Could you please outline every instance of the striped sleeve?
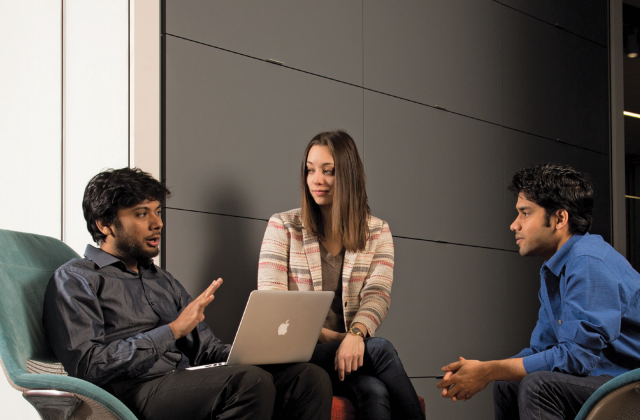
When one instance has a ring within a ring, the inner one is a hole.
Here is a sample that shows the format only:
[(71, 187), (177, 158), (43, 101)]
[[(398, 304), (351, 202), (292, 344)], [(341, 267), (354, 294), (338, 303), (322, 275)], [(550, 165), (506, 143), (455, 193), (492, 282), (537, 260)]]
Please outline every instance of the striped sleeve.
[(270, 219), (268, 223), (262, 243), (259, 259), (258, 274), (258, 290), (288, 290), (288, 266), (290, 242), (289, 234), (285, 227), (282, 219), (279, 214), (275, 214)]
[(392, 236), (388, 224), (384, 222), (381, 230), (377, 232), (373, 231), (369, 240), (376, 242), (375, 252), (365, 279), (364, 284), (360, 292), (360, 306), (356, 314), (351, 323), (361, 323), (366, 326), (370, 336), (374, 336), (376, 331), (380, 326), (385, 318), (391, 301), (390, 296), (393, 280), (394, 258), (394, 248)]

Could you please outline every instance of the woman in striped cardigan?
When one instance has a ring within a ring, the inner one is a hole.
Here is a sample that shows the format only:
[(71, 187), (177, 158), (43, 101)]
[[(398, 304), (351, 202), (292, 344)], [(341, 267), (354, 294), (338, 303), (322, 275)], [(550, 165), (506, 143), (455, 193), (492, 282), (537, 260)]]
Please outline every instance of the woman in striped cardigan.
[(424, 419), (415, 391), (391, 343), (384, 339), (374, 337), (388, 310), (393, 277), (394, 253), (392, 237), (387, 223), (370, 215), (365, 186), (364, 169), (354, 141), (347, 133), (340, 131), (318, 133), (305, 149), (301, 178), (302, 208), (273, 215), (269, 221), (261, 248), (258, 276), (258, 288), (266, 290), (330, 290), (336, 293), (311, 361), (326, 369), (332, 377), (335, 395), (344, 395), (353, 402), (359, 419)]

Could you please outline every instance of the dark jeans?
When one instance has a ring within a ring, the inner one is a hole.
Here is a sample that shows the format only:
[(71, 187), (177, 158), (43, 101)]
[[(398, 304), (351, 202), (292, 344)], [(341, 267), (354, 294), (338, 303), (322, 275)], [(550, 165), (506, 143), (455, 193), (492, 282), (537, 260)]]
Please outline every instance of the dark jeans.
[(326, 373), (315, 365), (304, 363), (299, 364), (254, 366), (230, 366), (209, 368), (197, 370), (175, 370), (163, 376), (132, 386), (121, 395), (116, 395), (141, 419), (187, 419), (191, 420), (224, 419), (268, 420), (272, 419), (303, 419), (330, 420), (332, 397), (331, 383)]
[(608, 375), (580, 377), (556, 372), (544, 372), (529, 373), (522, 381), (496, 381), (494, 385), (495, 420), (540, 420), (563, 419), (574, 419), (582, 406), (594, 391), (613, 377)]
[(335, 355), (341, 342), (317, 344), (310, 362), (318, 365), (328, 372), (332, 382), (335, 395), (346, 397), (355, 405), (357, 418), (370, 420), (387, 419), (402, 419), (407, 420), (424, 418), (416, 393), (392, 344), (384, 338), (365, 338), (365, 350), (363, 367), (345, 377), (344, 382), (340, 382), (334, 366)]

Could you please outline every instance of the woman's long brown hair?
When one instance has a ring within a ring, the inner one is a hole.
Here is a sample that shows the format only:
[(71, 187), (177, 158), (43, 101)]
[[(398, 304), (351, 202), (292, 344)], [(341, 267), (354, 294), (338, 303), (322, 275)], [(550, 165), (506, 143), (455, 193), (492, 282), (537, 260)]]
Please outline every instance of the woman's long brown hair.
[(307, 182), (307, 160), (310, 149), (314, 146), (327, 146), (334, 160), (335, 179), (332, 209), (332, 234), (342, 238), (343, 244), (347, 251), (355, 252), (364, 250), (369, 233), (368, 224), (370, 213), (366, 191), (366, 182), (364, 168), (354, 141), (346, 132), (342, 131), (321, 132), (308, 143), (303, 156), (301, 178), (302, 215), (305, 228), (321, 241), (325, 241), (326, 226), (324, 228), (321, 212), (309, 190)]

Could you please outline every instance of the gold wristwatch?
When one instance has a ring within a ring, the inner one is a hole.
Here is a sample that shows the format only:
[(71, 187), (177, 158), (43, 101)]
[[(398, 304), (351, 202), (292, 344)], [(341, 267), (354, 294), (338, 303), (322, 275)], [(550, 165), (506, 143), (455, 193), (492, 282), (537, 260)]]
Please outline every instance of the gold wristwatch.
[(365, 335), (363, 331), (362, 331), (357, 327), (351, 327), (348, 332), (352, 334), (361, 337), (363, 340), (365, 337)]

